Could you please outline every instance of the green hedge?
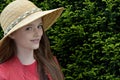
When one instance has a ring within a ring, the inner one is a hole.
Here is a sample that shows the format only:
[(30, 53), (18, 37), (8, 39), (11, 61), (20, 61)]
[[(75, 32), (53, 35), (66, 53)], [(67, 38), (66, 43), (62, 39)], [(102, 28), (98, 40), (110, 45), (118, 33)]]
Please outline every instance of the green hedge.
[[(120, 80), (120, 52), (120, 32), (119, 34), (120, 28), (120, 0), (63, 0), (44, 0), (40, 2), (39, 0), (30, 0), (32, 1), (38, 6), (42, 8), (43, 10), (56, 8), (61, 6), (65, 8), (64, 12), (63, 13), (56, 23), (52, 26), (52, 28), (47, 31), (51, 44), (51, 48), (53, 52), (54, 55), (56, 55), (62, 67), (65, 76), (65, 80)], [(0, 11), (2, 10), (4, 6), (10, 2), (10, 0), (7, 0), (7, 2), (3, 1), (0, 5)]]

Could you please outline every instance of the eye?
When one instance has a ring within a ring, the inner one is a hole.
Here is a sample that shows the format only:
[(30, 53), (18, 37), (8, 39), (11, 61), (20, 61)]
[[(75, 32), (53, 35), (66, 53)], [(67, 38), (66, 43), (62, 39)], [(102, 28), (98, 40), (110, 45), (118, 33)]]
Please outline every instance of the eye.
[(42, 29), (42, 27), (44, 26), (40, 25), (36, 28), (41, 29)]
[(24, 30), (28, 30), (26, 31), (31, 30), (32, 30), (32, 27), (28, 27)]

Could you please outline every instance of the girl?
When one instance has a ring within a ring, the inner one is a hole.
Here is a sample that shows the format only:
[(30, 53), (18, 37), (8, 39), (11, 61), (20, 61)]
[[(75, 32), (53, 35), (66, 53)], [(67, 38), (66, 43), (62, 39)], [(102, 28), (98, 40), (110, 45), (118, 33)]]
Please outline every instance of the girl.
[(59, 8), (45, 11), (43, 11), (31, 2), (27, 0), (18, 0), (11, 2), (2, 12), (0, 16), (0, 23), (2, 28), (4, 32), (4, 36), (0, 41), (0, 80), (64, 80), (64, 78), (59, 65), (56, 58), (55, 58), (51, 52), (50, 47), (50, 45), (47, 37), (44, 31), (46, 31), (56, 20), (59, 17), (63, 10), (63, 8)]

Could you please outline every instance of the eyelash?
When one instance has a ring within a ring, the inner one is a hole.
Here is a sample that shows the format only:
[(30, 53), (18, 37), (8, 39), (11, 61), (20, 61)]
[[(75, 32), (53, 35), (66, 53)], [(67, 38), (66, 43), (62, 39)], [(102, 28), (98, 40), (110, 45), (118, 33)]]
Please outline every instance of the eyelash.
[[(42, 29), (43, 25), (40, 25), (36, 27), (39, 29)], [(32, 27), (27, 27), (26, 30), (32, 30)]]
[(39, 25), (37, 28), (41, 29), (43, 26), (44, 25)]
[(32, 27), (27, 27), (26, 30), (28, 30), (32, 29)]

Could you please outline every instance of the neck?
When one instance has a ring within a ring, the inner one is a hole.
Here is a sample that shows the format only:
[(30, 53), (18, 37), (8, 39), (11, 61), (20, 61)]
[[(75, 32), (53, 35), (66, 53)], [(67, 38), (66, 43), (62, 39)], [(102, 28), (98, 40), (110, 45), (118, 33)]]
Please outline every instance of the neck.
[(23, 48), (21, 49), (20, 47), (17, 51), (17, 56), (20, 61), (23, 65), (27, 65), (31, 64), (35, 61), (34, 56), (34, 51), (32, 50), (27, 49)]

